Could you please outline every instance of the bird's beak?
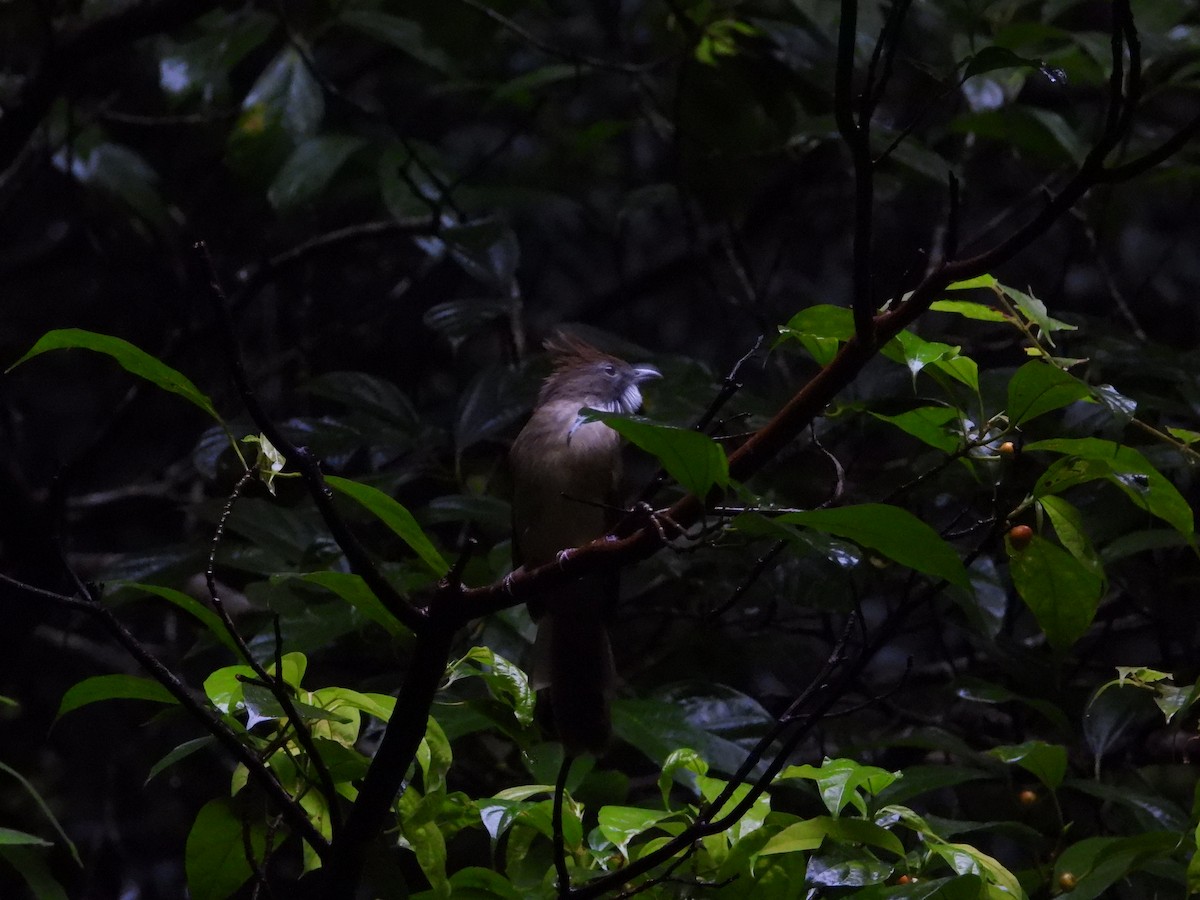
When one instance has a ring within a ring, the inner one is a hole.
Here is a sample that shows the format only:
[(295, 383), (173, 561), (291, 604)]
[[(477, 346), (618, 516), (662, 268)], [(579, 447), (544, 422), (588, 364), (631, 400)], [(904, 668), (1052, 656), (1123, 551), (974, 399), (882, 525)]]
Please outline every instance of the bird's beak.
[(661, 378), (663, 374), (655, 367), (648, 364), (635, 365), (633, 369), (634, 382), (639, 384), (645, 381)]

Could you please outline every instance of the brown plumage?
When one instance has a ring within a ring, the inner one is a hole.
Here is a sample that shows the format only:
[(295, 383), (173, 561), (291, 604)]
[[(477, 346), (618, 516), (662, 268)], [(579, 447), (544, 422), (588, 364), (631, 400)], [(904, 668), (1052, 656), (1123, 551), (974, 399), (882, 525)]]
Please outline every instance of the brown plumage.
[[(510, 454), (514, 478), (514, 563), (532, 568), (554, 561), (561, 551), (591, 542), (606, 533), (617, 490), (621, 466), (619, 435), (602, 423), (583, 423), (578, 412), (585, 407), (629, 414), (641, 405), (640, 383), (660, 375), (652, 366), (635, 366), (602, 352), (576, 338), (560, 335), (546, 343), (555, 369), (545, 381), (530, 419), (515, 441)], [(615, 675), (604, 613), (611, 590), (603, 577), (590, 577), (576, 582), (530, 607), (539, 624), (533, 676), (534, 687), (547, 693), (554, 726), (561, 741), (570, 752), (599, 751), (607, 742), (611, 728), (608, 705)]]

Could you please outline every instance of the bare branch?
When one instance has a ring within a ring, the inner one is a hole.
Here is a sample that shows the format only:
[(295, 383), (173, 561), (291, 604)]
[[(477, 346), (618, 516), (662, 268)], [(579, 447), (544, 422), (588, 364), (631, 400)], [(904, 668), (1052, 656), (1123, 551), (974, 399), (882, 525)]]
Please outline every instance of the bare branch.
[(83, 612), (96, 619), (110, 634), (152, 677), (166, 688), (185, 710), (198, 722), (235, 758), (247, 767), (250, 776), (274, 802), (292, 830), (306, 841), (323, 860), (329, 855), (330, 845), (313, 825), (305, 812), (277, 779), (274, 773), (208, 706), (196, 699), (186, 685), (139, 641), (107, 608), (92, 600), (57, 594), (0, 574), (0, 581), (19, 590)]

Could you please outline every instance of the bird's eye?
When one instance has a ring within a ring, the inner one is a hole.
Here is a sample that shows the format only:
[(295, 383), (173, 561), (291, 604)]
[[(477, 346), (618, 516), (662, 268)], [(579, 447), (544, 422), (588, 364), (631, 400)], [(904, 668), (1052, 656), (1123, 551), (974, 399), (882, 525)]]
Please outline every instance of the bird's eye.
[(616, 366), (610, 363), (604, 366), (603, 370), (605, 374), (611, 377), (615, 377), (617, 373)]

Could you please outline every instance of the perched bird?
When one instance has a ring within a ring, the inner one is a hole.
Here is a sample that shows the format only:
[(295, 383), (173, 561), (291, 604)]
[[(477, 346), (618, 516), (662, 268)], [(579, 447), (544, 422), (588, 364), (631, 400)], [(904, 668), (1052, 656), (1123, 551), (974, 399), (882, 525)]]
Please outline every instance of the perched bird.
[[(641, 406), (640, 383), (662, 375), (650, 365), (633, 365), (600, 351), (574, 337), (560, 335), (545, 342), (555, 368), (543, 384), (530, 419), (515, 441), (509, 455), (514, 478), (513, 519), (514, 564), (530, 569), (555, 561), (564, 550), (586, 544), (606, 533), (612, 522), (621, 470), (620, 435), (601, 422), (584, 422), (579, 413), (583, 407), (629, 415)], [(554, 729), (568, 752), (597, 752), (605, 746), (611, 731), (609, 701), (615, 677), (605, 612), (615, 590), (615, 580), (601, 575), (582, 578), (529, 606), (538, 625), (532, 685), (547, 694)]]

